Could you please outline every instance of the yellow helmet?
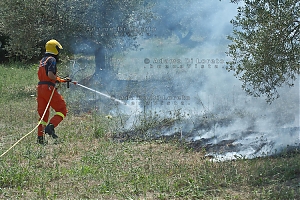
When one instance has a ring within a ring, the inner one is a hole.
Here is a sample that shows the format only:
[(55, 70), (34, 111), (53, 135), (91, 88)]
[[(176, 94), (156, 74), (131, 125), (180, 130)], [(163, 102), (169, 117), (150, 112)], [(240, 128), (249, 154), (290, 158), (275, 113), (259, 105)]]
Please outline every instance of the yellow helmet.
[(45, 47), (46, 51), (46, 53), (50, 53), (56, 55), (59, 53), (58, 50), (59, 49), (63, 49), (62, 45), (57, 41), (53, 39), (51, 40), (50, 40), (46, 43)]

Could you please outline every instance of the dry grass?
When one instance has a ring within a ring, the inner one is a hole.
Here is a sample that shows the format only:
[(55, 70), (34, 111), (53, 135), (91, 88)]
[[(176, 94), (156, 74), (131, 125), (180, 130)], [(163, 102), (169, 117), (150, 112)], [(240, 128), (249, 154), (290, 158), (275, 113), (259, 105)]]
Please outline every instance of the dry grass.
[[(35, 132), (27, 138), (1, 159), (0, 172), (0, 199), (7, 199), (300, 199), (300, 154), (295, 154), (272, 158), (259, 158), (251, 160), (243, 160), (220, 162), (212, 162), (204, 156), (204, 152), (197, 152), (178, 142), (174, 141), (165, 142), (160, 140), (137, 142), (132, 141), (122, 142), (117, 142), (112, 139), (111, 122), (100, 114), (88, 113), (74, 114), (71, 110), (68, 116), (56, 130), (60, 138), (60, 143), (56, 144), (48, 137), (49, 144), (45, 146), (37, 145)], [(21, 84), (15, 83), (10, 87), (6, 87), (8, 83), (0, 79), (2, 98), (0, 105), (1, 114), (0, 121), (0, 129), (1, 133), (0, 148), (2, 153), (19, 138), (31, 130), (35, 125), (37, 118), (35, 111), (36, 105), (35, 99), (30, 96), (35, 83), (35, 70), (19, 68), (12, 69), (1, 66), (0, 70), (1, 74), (14, 74), (14, 81), (25, 75), (32, 78), (27, 80), (20, 78)], [(21, 91), (19, 87), (25, 88), (26, 94)], [(102, 133), (95, 137), (100, 129)], [(15, 86), (17, 90), (12, 90)]]

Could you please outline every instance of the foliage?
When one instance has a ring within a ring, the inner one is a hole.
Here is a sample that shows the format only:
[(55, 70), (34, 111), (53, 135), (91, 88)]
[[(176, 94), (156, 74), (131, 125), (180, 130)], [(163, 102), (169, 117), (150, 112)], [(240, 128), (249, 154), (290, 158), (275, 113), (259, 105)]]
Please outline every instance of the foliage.
[(292, 87), (300, 71), (300, 4), (298, 0), (287, 0), (283, 1), (273, 0), (245, 0), (238, 9), (238, 13), (232, 23), (234, 27), (233, 35), (228, 38), (234, 43), (229, 46), (228, 56), (232, 57), (232, 61), (227, 63), (229, 64), (228, 70), (234, 71), (236, 76), (243, 82), (243, 87), (248, 94), (255, 96), (267, 95), (267, 102), (279, 97), (277, 89), (285, 83)]
[(134, 46), (137, 34), (143, 34), (143, 27), (152, 17), (151, 12), (145, 12), (140, 0), (127, 1), (119, 0), (109, 1), (111, 0), (103, 0), (91, 1), (87, 0), (81, 1), (65, 0), (61, 1), (55, 0), (42, 1), (30, 0), (2, 0), (0, 3), (1, 12), (0, 21), (1, 21), (0, 32), (10, 36), (9, 46), (5, 46), (11, 55), (19, 56), (20, 59), (28, 60), (41, 53), (41, 48), (47, 40), (54, 38), (61, 42), (66, 49), (76, 48), (84, 42), (89, 43), (94, 48), (101, 44), (107, 48), (111, 48), (117, 45), (125, 49)]

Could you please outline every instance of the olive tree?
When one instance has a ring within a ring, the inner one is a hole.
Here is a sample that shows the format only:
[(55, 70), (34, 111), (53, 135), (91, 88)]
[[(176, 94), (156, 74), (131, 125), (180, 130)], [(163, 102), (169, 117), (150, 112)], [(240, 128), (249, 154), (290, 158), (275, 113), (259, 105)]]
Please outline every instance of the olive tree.
[(39, 37), (37, 35), (41, 32), (38, 15), (43, 15), (43, 13), (47, 13), (47, 10), (43, 10), (43, 6), (41, 5), (41, 1), (37, 1), (34, 5), (32, 1), (8, 1), (4, 0), (0, 2), (1, 13), (0, 18), (1, 24), (0, 31), (4, 34), (9, 36), (9, 41), (10, 45), (5, 47), (9, 54), (20, 57), (21, 59), (25, 59), (33, 57), (40, 50), (37, 47)]
[(292, 87), (299, 74), (300, 70), (300, 2), (297, 0), (245, 0), (243, 1), (231, 1), (234, 2), (241, 2), (237, 15), (231, 22), (234, 27), (233, 34), (228, 38), (233, 42), (229, 46), (228, 54), (232, 59), (228, 66), (228, 70), (234, 71), (236, 76), (243, 82), (242, 86), (248, 94), (255, 96), (266, 96), (268, 103), (279, 97), (278, 88), (286, 84)]
[(137, 46), (136, 40), (137, 36), (145, 32), (143, 28), (152, 19), (153, 15), (150, 9), (145, 9), (145, 6), (141, 0), (94, 0), (96, 1), (84, 0), (80, 1), (74, 0), (1, 0), (0, 4), (1, 12), (0, 18), (3, 25), (0, 29), (0, 31), (9, 36), (9, 44), (6, 48), (12, 55), (19, 56), (19, 58), (26, 60), (30, 59), (40, 54), (45, 42), (50, 39), (55, 38), (63, 44), (64, 49), (68, 49), (74, 52), (84, 43), (88, 43), (96, 57), (101, 62), (97, 62), (97, 68), (105, 68), (105, 64), (102, 59), (105, 49), (121, 48), (125, 49)]

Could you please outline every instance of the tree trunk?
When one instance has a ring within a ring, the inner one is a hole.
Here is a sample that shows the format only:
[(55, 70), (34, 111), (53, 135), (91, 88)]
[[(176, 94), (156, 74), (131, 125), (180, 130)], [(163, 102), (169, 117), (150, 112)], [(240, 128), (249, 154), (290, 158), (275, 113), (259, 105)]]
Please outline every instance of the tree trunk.
[(116, 81), (116, 74), (115, 74), (113, 69), (110, 65), (108, 61), (107, 62), (106, 50), (103, 45), (99, 45), (95, 51), (94, 56), (95, 54), (95, 72), (92, 78), (92, 83), (94, 83), (107, 86), (106, 87), (106, 88), (114, 82)]
[(95, 72), (95, 76), (100, 77), (105, 77), (106, 72), (107, 74), (107, 69), (105, 59), (105, 49), (102, 45), (98, 45), (100, 46), (95, 50), (95, 65), (96, 67)]

